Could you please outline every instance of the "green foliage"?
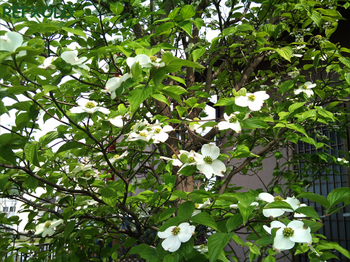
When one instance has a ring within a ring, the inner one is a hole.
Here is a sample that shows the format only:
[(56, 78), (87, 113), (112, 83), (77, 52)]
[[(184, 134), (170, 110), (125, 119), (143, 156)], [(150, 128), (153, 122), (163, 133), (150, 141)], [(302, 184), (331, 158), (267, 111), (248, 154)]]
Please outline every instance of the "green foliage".
[[(49, 7), (42, 1), (23, 0), (1, 4), (0, 15), (3, 20), (0, 44), (0, 114), (1, 118), (0, 151), (0, 197), (15, 200), (22, 204), (21, 213), (29, 218), (26, 225), (22, 225), (20, 216), (0, 214), (0, 260), (12, 261), (15, 252), (34, 253), (37, 261), (47, 259), (48, 252), (42, 250), (34, 243), (50, 243), (50, 250), (57, 255), (52, 261), (124, 260), (131, 255), (147, 261), (228, 261), (235, 258), (236, 244), (243, 250), (244, 260), (270, 262), (275, 260), (278, 228), (268, 229), (273, 221), (280, 221), (287, 225), (294, 220), (294, 213), (304, 214), (303, 225), (310, 228), (313, 243), (298, 243), (289, 251), (297, 255), (309, 252), (310, 261), (334, 259), (333, 249), (350, 258), (349, 252), (338, 244), (326, 240), (316, 232), (323, 226), (322, 216), (310, 206), (300, 206), (302, 197), (321, 205), (327, 217), (350, 205), (350, 188), (342, 187), (323, 195), (306, 191), (316, 178), (327, 183), (327, 173), (340, 173), (349, 167), (349, 153), (334, 150), (334, 142), (347, 135), (349, 111), (344, 105), (350, 95), (350, 48), (340, 41), (334, 42), (343, 22), (341, 4), (336, 1), (281, 2), (261, 1), (193, 1), (188, 4), (182, 1), (99, 1), (95, 0), (66, 4), (62, 1), (54, 0)], [(282, 216), (263, 218), (267, 210), (282, 211)], [(272, 194), (268, 200), (259, 197), (262, 192), (275, 192), (281, 199)], [(265, 160), (270, 160), (272, 173), (261, 175), (267, 168)], [(179, 233), (177, 228), (182, 222), (191, 225)], [(332, 136), (326, 137), (320, 126), (327, 126)], [(45, 16), (30, 12), (46, 8)], [(178, 248), (172, 252), (163, 248), (170, 244)], [(168, 236), (160, 239), (158, 232), (167, 232)], [(303, 153), (295, 152), (300, 147), (309, 148)], [(63, 223), (49, 228), (57, 219)], [(253, 185), (252, 181), (261, 181), (261, 186)], [(213, 105), (217, 113), (208, 112)]]

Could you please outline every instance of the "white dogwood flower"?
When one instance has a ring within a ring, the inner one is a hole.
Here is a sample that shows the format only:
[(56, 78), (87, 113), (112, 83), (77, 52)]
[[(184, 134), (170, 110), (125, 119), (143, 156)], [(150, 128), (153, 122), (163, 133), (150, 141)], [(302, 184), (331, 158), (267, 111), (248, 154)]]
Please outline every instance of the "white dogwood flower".
[(238, 133), (242, 132), (241, 131), (241, 126), (236, 115), (240, 113), (239, 112), (236, 112), (232, 113), (228, 116), (225, 112), (224, 115), (224, 119), (227, 121), (223, 121), (219, 123), (218, 124), (218, 129), (221, 130), (232, 129)]
[(223, 174), (226, 170), (226, 168), (225, 164), (221, 161), (216, 158), (218, 158), (220, 154), (220, 150), (217, 146), (210, 144), (206, 144), (202, 146), (201, 151), (202, 155), (199, 155), (199, 160), (196, 165), (197, 169), (202, 173), (209, 179), (212, 177), (212, 174), (219, 176), (223, 176)]
[(294, 92), (296, 95), (302, 93), (300, 92), (304, 92), (308, 97), (311, 97), (314, 93), (312, 89), (313, 88), (317, 85), (315, 84), (311, 84), (313, 83), (309, 81), (307, 82), (294, 91)]
[(139, 63), (141, 67), (145, 67), (148, 68), (152, 67), (152, 65), (156, 67), (164, 67), (165, 65), (165, 63), (163, 62), (159, 63), (160, 61), (161, 60), (155, 57), (154, 56), (150, 57), (144, 54), (140, 54), (135, 57), (128, 57), (126, 61), (126, 62), (130, 69), (134, 63)]
[(309, 227), (305, 227), (303, 221), (295, 220), (290, 222), (286, 227), (283, 223), (279, 221), (275, 221), (271, 222), (271, 227), (263, 226), (263, 227), (270, 235), (273, 228), (280, 228), (276, 231), (276, 235), (274, 239), (273, 246), (276, 252), (280, 252), (286, 250), (288, 250), (294, 247), (295, 243), (305, 243), (311, 246), (312, 242), (311, 230)]
[(200, 204), (196, 203), (195, 206), (196, 210), (193, 212), (191, 216), (194, 216), (202, 212), (201, 211), (200, 209), (204, 209), (205, 208), (211, 204), (211, 202), (209, 198), (207, 198), (207, 200), (202, 204)]
[(116, 96), (116, 90), (120, 87), (122, 83), (126, 81), (127, 79), (132, 77), (132, 75), (128, 73), (127, 73), (123, 75), (124, 76), (110, 78), (106, 83), (105, 90), (111, 93), (111, 99), (114, 99)]
[[(22, 35), (16, 32), (6, 32), (4, 36), (0, 38), (0, 50), (5, 51), (11, 52), (11, 53), (16, 51), (17, 48), (23, 45), (23, 37)], [(17, 56), (22, 56), (26, 55), (26, 51), (22, 50), (24, 51), (20, 51)], [(9, 57), (5, 60), (11, 60), (11, 57)], [(25, 46), (26, 44), (26, 43), (24, 44)]]
[(166, 239), (162, 242), (162, 247), (166, 250), (170, 252), (174, 252), (178, 250), (180, 247), (182, 242), (183, 243), (189, 241), (192, 236), (193, 235), (195, 230), (195, 226), (193, 226), (188, 223), (182, 223), (178, 226), (172, 226), (168, 228), (163, 232), (158, 231), (158, 237), (162, 239)]
[(239, 96), (235, 98), (235, 104), (242, 107), (249, 107), (250, 110), (255, 111), (259, 111), (261, 108), (265, 100), (269, 98), (269, 95), (265, 93), (267, 92), (265, 91), (257, 91), (259, 92), (250, 93), (246, 93), (246, 95), (244, 96)]
[(207, 253), (208, 251), (208, 246), (207, 246), (203, 244), (201, 245), (197, 245), (193, 247), (195, 249), (202, 254)]
[(165, 142), (168, 138), (169, 137), (168, 132), (169, 132), (173, 131), (173, 127), (169, 126), (171, 125), (167, 125), (163, 127), (162, 127), (159, 125), (154, 125), (156, 126), (152, 126), (151, 129), (153, 133), (153, 143), (156, 143)]
[[(88, 58), (84, 57), (78, 58), (78, 51), (76, 50), (72, 51), (66, 51), (61, 54), (61, 58), (66, 62), (72, 65), (75, 65), (83, 69), (88, 70), (90, 69), (87, 65), (83, 64), (87, 59)], [(79, 71), (74, 68), (73, 67), (73, 71), (77, 73), (81, 73)]]
[(268, 193), (260, 193), (258, 197), (259, 200), (262, 200), (267, 202), (270, 203), (277, 201), (283, 201), (288, 203), (292, 208), (292, 209), (275, 208), (263, 209), (263, 215), (266, 217), (272, 217), (274, 218), (282, 215), (286, 212), (292, 212), (298, 208), (300, 207), (300, 201), (294, 197), (287, 197), (287, 199), (283, 199), (282, 197), (278, 196), (274, 197), (274, 196)]
[[(129, 152), (127, 151), (126, 151), (121, 154), (122, 155), (117, 154), (113, 156), (113, 157), (109, 159), (109, 161), (113, 166), (118, 160), (122, 159), (127, 156)], [(100, 164), (105, 165), (108, 164), (106, 163), (108, 162), (104, 162)]]
[[(108, 114), (111, 112), (107, 109), (102, 107), (97, 106), (96, 102), (92, 101), (88, 101), (84, 104), (86, 105), (79, 105), (81, 106), (71, 108), (70, 111), (72, 113), (90, 113), (90, 114), (94, 113), (98, 111), (104, 114)], [(78, 104), (83, 104), (80, 102), (78, 102)]]
[(50, 236), (54, 234), (55, 230), (55, 226), (56, 227), (64, 222), (62, 221), (64, 220), (61, 219), (57, 220), (47, 221), (46, 223), (42, 223), (37, 225), (35, 230), (35, 234), (42, 234), (42, 237)]
[(167, 161), (172, 161), (173, 166), (176, 166), (181, 167), (183, 164), (177, 157), (175, 154), (172, 157), (172, 158), (161, 156), (160, 155), (160, 159), (163, 159)]

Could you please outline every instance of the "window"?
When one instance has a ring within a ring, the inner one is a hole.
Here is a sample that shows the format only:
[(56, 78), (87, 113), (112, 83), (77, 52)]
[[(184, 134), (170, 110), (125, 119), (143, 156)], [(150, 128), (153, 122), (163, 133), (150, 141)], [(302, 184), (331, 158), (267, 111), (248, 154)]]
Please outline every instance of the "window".
[(16, 207), (15, 206), (11, 206), (13, 207), (10, 207), (10, 212), (15, 212), (16, 211)]
[(3, 212), (8, 212), (8, 207), (3, 207)]

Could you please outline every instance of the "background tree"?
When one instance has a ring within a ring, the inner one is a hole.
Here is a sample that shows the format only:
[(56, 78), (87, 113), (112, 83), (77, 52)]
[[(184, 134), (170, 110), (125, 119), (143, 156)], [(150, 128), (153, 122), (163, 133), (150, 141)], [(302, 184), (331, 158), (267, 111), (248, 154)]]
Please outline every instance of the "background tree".
[[(347, 152), (334, 156), (333, 152), (314, 155), (300, 154), (286, 159), (284, 154), (300, 141), (318, 148), (327, 148), (330, 139), (320, 135), (317, 129), (322, 124), (344, 135), (348, 128), (348, 109), (338, 107), (348, 101), (350, 78), (349, 49), (330, 39), (342, 17), (337, 8), (348, 8), (349, 2), (277, 1), (95, 1), (76, 2), (10, 1), (1, 5), (2, 12), (0, 50), (0, 66), (1, 90), (0, 115), (15, 114), (15, 125), (0, 127), (7, 131), (0, 136), (0, 191), (2, 197), (19, 200), (29, 217), (23, 233), (14, 228), (21, 222), (18, 216), (7, 218), (4, 213), (0, 214), (2, 234), (0, 256), (14, 256), (20, 246), (22, 253), (36, 252), (36, 262), (46, 257), (48, 252), (42, 252), (33, 242), (50, 243), (50, 252), (56, 257), (51, 261), (119, 261), (133, 253), (148, 261), (214, 261), (243, 260), (231, 244), (229, 252), (222, 249), (232, 240), (248, 249), (246, 256), (252, 261), (274, 261), (280, 252), (308, 253), (311, 261), (323, 261), (335, 257), (329, 250), (335, 249), (350, 259), (349, 252), (336, 243), (330, 243), (316, 232), (322, 226), (319, 215), (313, 208), (301, 205), (296, 197), (309, 199), (325, 207), (328, 216), (349, 204), (350, 188), (337, 188), (326, 197), (305, 191), (311, 179), (322, 176), (331, 162), (347, 166)], [(263, 159), (272, 155), (284, 161), (271, 176), (264, 189), (245, 189), (230, 184), (234, 175), (261, 171)], [(210, 97), (217, 97), (215, 119), (206, 118), (205, 105), (212, 105)], [(306, 163), (301, 171), (291, 168), (301, 161)], [(247, 240), (238, 235), (243, 229), (249, 234)], [(218, 31), (217, 37), (208, 40), (211, 30)]]

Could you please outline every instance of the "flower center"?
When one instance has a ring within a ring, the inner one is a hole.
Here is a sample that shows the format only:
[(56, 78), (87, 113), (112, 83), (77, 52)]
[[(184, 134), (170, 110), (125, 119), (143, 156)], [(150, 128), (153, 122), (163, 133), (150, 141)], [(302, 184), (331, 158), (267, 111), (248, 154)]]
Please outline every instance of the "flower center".
[(116, 154), (117, 155), (113, 156), (113, 158), (117, 158), (116, 159), (120, 157), (120, 155)]
[(204, 249), (205, 247), (205, 245), (203, 244), (199, 246), (202, 248), (200, 249)]
[(46, 222), (44, 226), (47, 228), (48, 228), (52, 225), (51, 224), (50, 222)]
[(249, 97), (248, 95), (248, 100), (254, 102), (256, 98), (254, 95), (250, 95)]
[(213, 161), (211, 157), (209, 156), (205, 156), (204, 158), (204, 162), (208, 164), (212, 164)]
[(229, 123), (236, 123), (238, 119), (237, 118), (236, 116), (233, 116), (229, 119)]
[(187, 159), (187, 163), (190, 163), (188, 164), (193, 163), (195, 162), (195, 161), (194, 157), (190, 157)]
[(157, 57), (153, 56), (150, 56), (150, 60), (153, 62), (156, 62), (157, 61)]
[(91, 173), (87, 173), (83, 175), (87, 178), (93, 177), (92, 176), (92, 174)]
[(156, 128), (155, 131), (155, 133), (159, 134), (161, 131), (161, 129), (160, 128)]
[(199, 121), (200, 119), (196, 117), (192, 120)]
[(195, 203), (195, 208), (199, 208), (199, 204), (197, 203)]
[(307, 85), (303, 85), (302, 88), (302, 89), (307, 90), (308, 88), (308, 86)]
[(174, 153), (172, 156), (172, 159), (177, 159), (177, 157)]
[(283, 201), (284, 199), (280, 196), (276, 196), (275, 198), (274, 196), (274, 201)]
[(146, 137), (147, 137), (147, 134), (145, 132), (141, 132), (139, 135), (139, 136)]
[(95, 106), (96, 105), (92, 102), (87, 102), (85, 106), (87, 108), (94, 108)]
[(289, 228), (287, 227), (283, 229), (283, 233), (284, 237), (292, 237), (294, 233), (294, 230), (291, 228)]
[(173, 227), (172, 234), (175, 235), (179, 234), (180, 230), (180, 228), (179, 227), (175, 227), (174, 229)]

